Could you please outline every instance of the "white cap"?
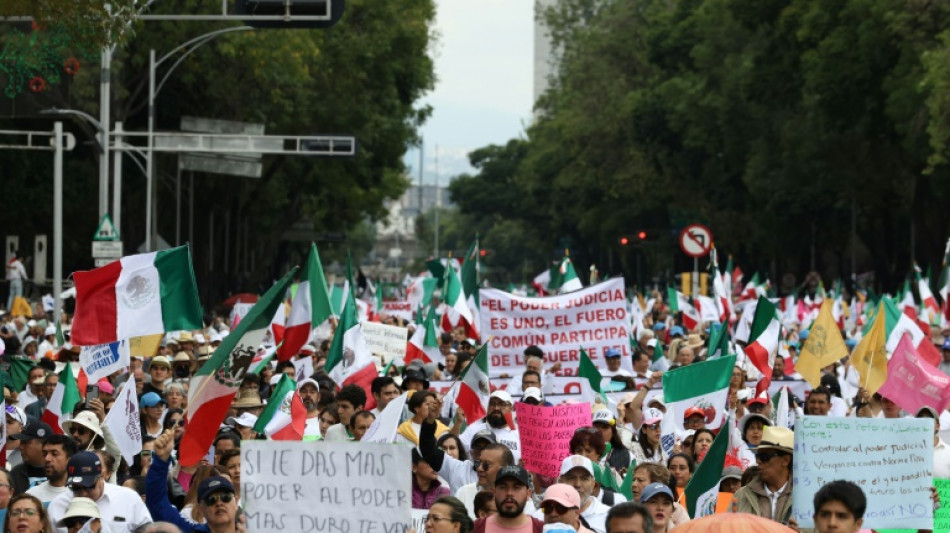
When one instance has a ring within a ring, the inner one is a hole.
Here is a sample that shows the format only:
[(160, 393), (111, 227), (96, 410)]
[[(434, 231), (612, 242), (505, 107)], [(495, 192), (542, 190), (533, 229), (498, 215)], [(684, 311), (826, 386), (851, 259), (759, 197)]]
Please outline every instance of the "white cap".
[(272, 386), (276, 385), (280, 380), (283, 375), (282, 371), (281, 373), (276, 373), (272, 375), (268, 383)]
[(601, 410), (594, 411), (592, 415), (592, 422), (595, 423), (599, 422), (606, 423), (611, 425), (615, 424), (615, 419), (613, 414), (609, 410), (605, 409), (599, 409)]
[(202, 333), (195, 333), (193, 337), (195, 342), (198, 344), (205, 344), (208, 342), (207, 341), (205, 337)]
[(37, 321), (33, 319), (31, 319), (27, 322), (27, 326), (33, 328), (31, 327), (35, 327), (37, 325)]
[(311, 384), (315, 386), (318, 392), (320, 391), (320, 387), (317, 381), (311, 378), (307, 378), (300, 381), (297, 385), (296, 390), (300, 390), (303, 386), (307, 384)]
[(56, 329), (55, 325), (50, 325), (45, 329), (44, 336), (48, 336), (57, 334), (56, 333)]
[(653, 347), (655, 348), (657, 344), (657, 340), (654, 338), (649, 340), (648, 340), (646, 344), (647, 347)]
[(532, 398), (540, 402), (543, 401), (543, 395), (541, 389), (534, 387), (529, 387), (524, 390), (522, 400), (523, 401), (529, 398)]
[(497, 390), (492, 392), (490, 397), (498, 399), (510, 404), (514, 403), (513, 402), (511, 395), (507, 392), (503, 390)]
[(643, 424), (647, 425), (649, 424), (653, 424), (662, 420), (664, 415), (659, 409), (653, 408), (649, 408), (643, 411)]
[(253, 427), (257, 423), (258, 417), (248, 412), (244, 412), (238, 417), (229, 417), (226, 421), (228, 425), (232, 426)]
[(579, 455), (570, 455), (562, 461), (559, 475), (563, 476), (570, 471), (576, 468), (583, 468), (592, 475), (595, 475), (592, 463), (589, 458)]

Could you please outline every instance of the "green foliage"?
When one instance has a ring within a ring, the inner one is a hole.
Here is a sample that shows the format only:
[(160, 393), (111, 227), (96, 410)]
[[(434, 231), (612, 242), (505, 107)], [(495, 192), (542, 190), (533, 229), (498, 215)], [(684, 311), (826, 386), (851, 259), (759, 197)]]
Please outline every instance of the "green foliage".
[[(517, 158), (506, 165), (475, 165), (481, 172), (452, 187), (462, 218), (495, 213), (526, 238), (541, 238), (540, 262), (556, 257), (559, 243), (570, 243), (577, 266), (596, 262), (602, 273), (633, 276), (634, 264), (642, 264), (650, 276), (693, 267), (677, 250), (675, 232), (690, 221), (710, 224), (720, 250), (733, 254), (743, 269), (768, 271), (775, 280), (784, 273), (803, 274), (813, 260), (828, 278), (851, 274), (851, 207), (856, 215), (858, 272), (873, 270), (885, 284), (905, 275), (913, 258), (924, 264), (939, 261), (950, 224), (944, 205), (950, 198), (946, 161), (950, 147), (950, 32), (950, 3), (882, 0), (563, 0), (543, 14), (560, 52), (559, 70), (538, 106), (541, 115), (518, 146)], [(617, 237), (646, 228), (660, 230), (664, 237), (634, 250), (620, 248)], [(483, 154), (498, 156), (498, 146), (473, 152), (473, 163)], [(494, 208), (483, 205), (486, 195), (495, 195)], [(521, 256), (497, 259), (514, 264)]]

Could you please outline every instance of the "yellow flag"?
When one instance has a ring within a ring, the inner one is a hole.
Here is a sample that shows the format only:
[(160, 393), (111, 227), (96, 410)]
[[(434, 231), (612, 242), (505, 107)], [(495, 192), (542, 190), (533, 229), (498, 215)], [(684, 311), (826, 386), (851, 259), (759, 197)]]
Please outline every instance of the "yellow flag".
[(158, 351), (164, 334), (156, 334), (139, 337), (133, 337), (129, 340), (130, 350), (131, 357), (138, 357), (149, 358), (155, 356)]
[(821, 369), (839, 360), (848, 355), (849, 351), (835, 321), (832, 316), (832, 301), (826, 298), (803, 346), (798, 360), (795, 364), (795, 370), (800, 374), (815, 388), (820, 387)]
[(860, 385), (866, 389), (870, 395), (876, 393), (886, 380), (887, 376), (887, 358), (885, 345), (887, 340), (886, 329), (886, 314), (883, 301), (879, 307), (876, 317), (868, 334), (863, 338), (855, 349), (851, 359), (853, 365), (860, 375)]

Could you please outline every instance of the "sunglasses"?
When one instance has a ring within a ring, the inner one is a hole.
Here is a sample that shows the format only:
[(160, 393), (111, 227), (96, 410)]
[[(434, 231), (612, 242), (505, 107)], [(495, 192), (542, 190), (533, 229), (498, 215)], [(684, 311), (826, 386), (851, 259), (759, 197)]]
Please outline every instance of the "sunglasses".
[(89, 521), (90, 517), (72, 517), (63, 521), (64, 526), (68, 529), (79, 527), (83, 525)]
[(230, 492), (226, 492), (219, 494), (213, 494), (207, 497), (204, 501), (205, 505), (210, 506), (216, 505), (219, 501), (223, 503), (228, 503), (234, 500), (235, 495)]
[(661, 424), (659, 423), (654, 423), (652, 424), (644, 424), (643, 428), (655, 430), (660, 430), (661, 428)]
[(70, 430), (70, 434), (75, 434), (84, 435), (91, 432), (87, 429), (86, 428), (73, 424)]
[(778, 452), (761, 452), (756, 454), (756, 458), (759, 463), (765, 463), (780, 455)]
[(558, 515), (562, 515), (571, 510), (576, 508), (573, 507), (569, 508), (565, 506), (555, 502), (551, 501), (546, 501), (541, 504), (541, 508), (544, 514), (549, 514), (555, 511)]

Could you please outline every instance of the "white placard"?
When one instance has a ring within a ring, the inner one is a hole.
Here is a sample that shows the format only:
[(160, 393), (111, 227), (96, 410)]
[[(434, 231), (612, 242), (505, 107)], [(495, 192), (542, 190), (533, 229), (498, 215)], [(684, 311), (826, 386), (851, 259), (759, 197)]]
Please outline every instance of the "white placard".
[(387, 444), (373, 444), (357, 442), (309, 442), (252, 440), (242, 444), (241, 489), (247, 529), (249, 533), (280, 531), (303, 533), (329, 532), (338, 533), (404, 533), (411, 522), (411, 468), (410, 447)]
[(364, 321), (361, 325), (363, 333), (367, 346), (373, 354), (381, 356), (384, 364), (395, 358), (401, 358), (405, 356), (408, 339), (408, 329), (404, 327), (399, 327), (373, 322)]

